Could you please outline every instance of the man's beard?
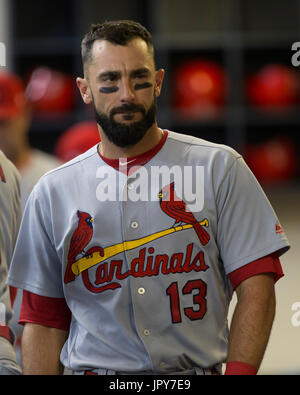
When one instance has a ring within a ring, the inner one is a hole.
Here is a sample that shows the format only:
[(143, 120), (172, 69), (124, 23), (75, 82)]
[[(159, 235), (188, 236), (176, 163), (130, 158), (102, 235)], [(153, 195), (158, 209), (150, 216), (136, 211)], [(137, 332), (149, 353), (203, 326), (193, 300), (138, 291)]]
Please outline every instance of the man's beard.
[[(94, 110), (96, 121), (101, 127), (109, 140), (119, 147), (123, 147), (135, 145), (137, 143), (143, 138), (148, 130), (154, 123), (156, 119), (156, 98), (155, 96), (152, 105), (147, 112), (142, 105), (132, 104), (128, 103), (116, 108), (112, 109), (108, 117), (106, 115), (97, 111), (94, 102)], [(138, 111), (142, 113), (142, 120), (128, 124), (114, 121), (113, 116), (118, 113), (135, 112), (133, 111)]]

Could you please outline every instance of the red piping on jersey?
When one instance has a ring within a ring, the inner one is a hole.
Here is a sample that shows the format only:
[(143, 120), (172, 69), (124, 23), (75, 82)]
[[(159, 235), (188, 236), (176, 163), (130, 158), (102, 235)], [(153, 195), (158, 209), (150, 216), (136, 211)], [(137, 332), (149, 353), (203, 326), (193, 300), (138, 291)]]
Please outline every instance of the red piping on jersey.
[(163, 136), (160, 141), (156, 146), (149, 150), (143, 153), (136, 156), (126, 158), (127, 162), (131, 162), (126, 165), (127, 166), (122, 167), (122, 162), (120, 163), (119, 159), (113, 159), (107, 158), (103, 156), (98, 152), (99, 155), (102, 159), (105, 162), (110, 166), (122, 172), (127, 172), (127, 176), (129, 171), (133, 166), (143, 166), (148, 162), (160, 151), (164, 144), (167, 138), (168, 134), (167, 130), (163, 130)]

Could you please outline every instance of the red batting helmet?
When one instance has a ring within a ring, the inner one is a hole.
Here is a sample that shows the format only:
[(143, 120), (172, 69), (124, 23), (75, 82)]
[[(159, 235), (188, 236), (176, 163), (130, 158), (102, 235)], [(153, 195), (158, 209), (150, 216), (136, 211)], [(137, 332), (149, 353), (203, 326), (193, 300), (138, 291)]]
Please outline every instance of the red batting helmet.
[(72, 77), (66, 73), (43, 66), (35, 69), (31, 72), (26, 88), (26, 94), (29, 100), (33, 105), (36, 113), (41, 114), (47, 114), (47, 115), (55, 113), (68, 111), (72, 110), (75, 104), (75, 84)]
[(246, 93), (250, 104), (263, 108), (269, 108), (284, 109), (296, 104), (299, 100), (299, 76), (295, 69), (291, 67), (279, 64), (267, 64), (257, 73), (248, 77), (246, 83)]
[(19, 115), (23, 111), (26, 104), (26, 100), (24, 92), (25, 88), (23, 83), (21, 79), (16, 75), (12, 73), (7, 71), (1, 70), (0, 73), (0, 119), (12, 118)]
[(62, 161), (65, 162), (70, 160), (91, 148), (100, 141), (99, 131), (98, 130), (97, 123), (94, 121), (83, 121), (73, 125), (64, 132), (60, 137), (56, 143), (54, 151), (56, 156)]
[(224, 104), (226, 98), (227, 88), (227, 78), (224, 69), (217, 63), (213, 61), (200, 59), (195, 59), (183, 63), (176, 68), (174, 75), (174, 89), (173, 104), (175, 108), (179, 110), (182, 115), (197, 117), (209, 116), (214, 115)]

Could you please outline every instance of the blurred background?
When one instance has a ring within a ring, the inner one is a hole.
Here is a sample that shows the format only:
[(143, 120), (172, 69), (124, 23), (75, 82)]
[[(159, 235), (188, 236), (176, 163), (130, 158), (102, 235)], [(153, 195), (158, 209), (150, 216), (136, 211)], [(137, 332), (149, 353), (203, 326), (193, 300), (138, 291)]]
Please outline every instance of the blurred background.
[[(300, 300), (300, 239), (300, 168), (299, 164), (300, 140), (300, 57), (296, 52), (300, 45), (300, 0), (294, 0), (127, 0), (100, 1), (96, 0), (0, 0), (0, 42), (6, 44), (5, 64), (1, 63), (0, 71), (7, 70), (17, 74), (24, 84), (25, 95), (31, 106), (30, 119), (27, 123), (28, 146), (33, 150), (49, 155), (46, 164), (55, 168), (55, 161), (66, 161), (96, 143), (95, 126), (91, 111), (83, 104), (75, 85), (75, 78), (82, 75), (80, 44), (82, 37), (91, 24), (111, 19), (132, 19), (140, 22), (150, 30), (155, 42), (157, 67), (166, 69), (163, 93), (158, 102), (158, 119), (160, 127), (197, 136), (218, 143), (230, 145), (243, 155), (264, 189), (278, 215), (293, 247), (282, 259), (285, 276), (277, 285), (277, 313), (270, 341), (260, 373), (265, 374), (300, 374), (300, 319), (291, 320), (295, 312), (291, 307)], [(0, 120), (0, 148), (5, 136), (1, 131), (5, 122)], [(233, 299), (229, 315), (229, 320), (235, 303)]]

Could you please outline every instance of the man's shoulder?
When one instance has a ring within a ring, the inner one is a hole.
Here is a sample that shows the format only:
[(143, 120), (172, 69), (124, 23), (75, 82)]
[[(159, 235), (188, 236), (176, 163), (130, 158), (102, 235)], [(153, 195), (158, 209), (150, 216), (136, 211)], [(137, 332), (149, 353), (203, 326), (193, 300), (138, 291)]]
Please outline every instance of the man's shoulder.
[(168, 140), (170, 145), (176, 146), (184, 152), (187, 152), (206, 157), (219, 156), (230, 159), (234, 160), (241, 157), (241, 156), (236, 150), (231, 147), (227, 145), (216, 143), (188, 134), (184, 134), (172, 131), (168, 131)]

